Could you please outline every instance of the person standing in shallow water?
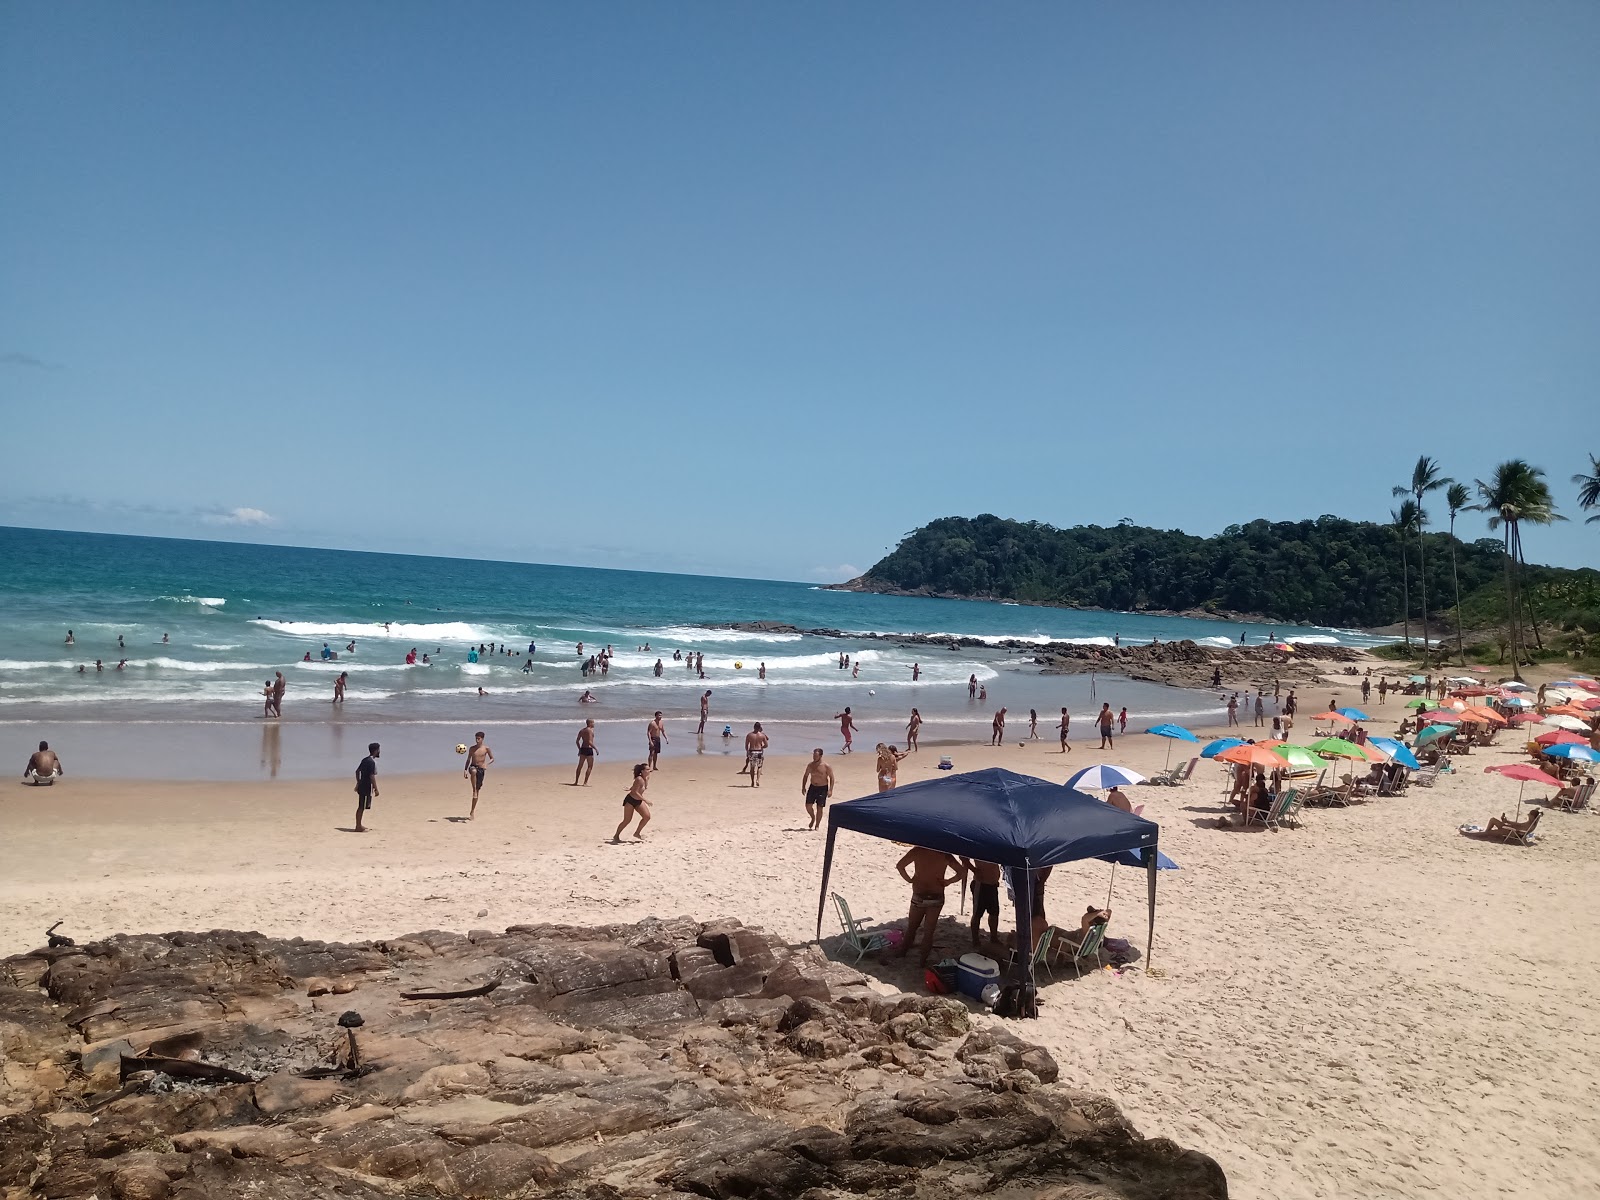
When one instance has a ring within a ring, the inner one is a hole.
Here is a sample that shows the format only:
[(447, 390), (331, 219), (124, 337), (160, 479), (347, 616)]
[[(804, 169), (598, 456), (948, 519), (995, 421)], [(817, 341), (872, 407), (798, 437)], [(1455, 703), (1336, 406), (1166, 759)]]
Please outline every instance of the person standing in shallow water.
[(633, 819), (638, 816), (638, 824), (634, 831), (634, 840), (643, 841), (642, 830), (650, 821), (652, 816), (650, 804), (646, 797), (650, 772), (649, 764), (639, 763), (633, 769), (633, 780), (629, 790), (623, 798), (623, 816), (611, 840), (611, 844), (621, 844), (621, 836)]
[(347, 684), (348, 673), (342, 671), (336, 679), (334, 687), (334, 693), (332, 703), (337, 704), (342, 703), (345, 699), (345, 692)]

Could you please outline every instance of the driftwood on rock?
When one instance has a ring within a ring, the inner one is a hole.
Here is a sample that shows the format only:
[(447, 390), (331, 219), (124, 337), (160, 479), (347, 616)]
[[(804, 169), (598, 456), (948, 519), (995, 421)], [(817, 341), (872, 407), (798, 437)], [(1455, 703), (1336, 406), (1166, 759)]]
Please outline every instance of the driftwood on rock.
[[(678, 918), (590, 928), (544, 925), (460, 934), (432, 929), (372, 944), (344, 945), (230, 932), (121, 936), (74, 949), (48, 948), (7, 960), (0, 999), (0, 1200), (324, 1199), (549, 1197), (553, 1200), (834, 1200), (851, 1195), (943, 1200), (964, 1196), (1213, 1200), (1228, 1195), (1218, 1164), (1161, 1138), (1142, 1138), (1109, 1101), (1065, 1087), (1054, 1059), (952, 997), (877, 993), (857, 972), (728, 919), (707, 924)], [(308, 978), (347, 980), (360, 989), (360, 1013), (304, 986)], [(495, 981), (463, 992), (449, 984), (473, 976)], [(406, 997), (454, 1001), (423, 1006)]]

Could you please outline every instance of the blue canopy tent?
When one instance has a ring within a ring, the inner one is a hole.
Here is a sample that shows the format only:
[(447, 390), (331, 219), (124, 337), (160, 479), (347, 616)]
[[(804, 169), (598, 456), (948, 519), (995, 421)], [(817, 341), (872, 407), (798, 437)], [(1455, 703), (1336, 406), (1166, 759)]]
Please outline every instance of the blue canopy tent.
[[(836, 836), (840, 828), (998, 864), (1011, 870), (1020, 944), (1026, 946), (1032, 911), (1033, 870), (1071, 861), (1115, 856), (1124, 851), (1150, 851), (1140, 857), (1148, 878), (1149, 934), (1144, 961), (1150, 962), (1155, 915), (1159, 826), (1062, 785), (996, 768), (926, 780), (830, 807), (816, 931), (820, 939)], [(1030, 1001), (1034, 989), (1031, 954), (1018, 954), (1016, 976)]]

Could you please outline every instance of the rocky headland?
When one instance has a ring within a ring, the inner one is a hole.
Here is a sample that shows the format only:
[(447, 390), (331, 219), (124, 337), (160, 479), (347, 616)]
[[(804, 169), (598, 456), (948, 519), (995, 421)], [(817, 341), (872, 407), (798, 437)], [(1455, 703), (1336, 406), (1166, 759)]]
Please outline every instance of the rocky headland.
[(1297, 648), (1293, 654), (1276, 651), (1263, 644), (1227, 648), (1202, 646), (1190, 640), (1109, 646), (1011, 639), (997, 641), (947, 635), (857, 633), (825, 628), (803, 629), (780, 622), (752, 621), (717, 626), (744, 632), (787, 633), (857, 642), (881, 641), (898, 646), (990, 650), (1026, 655), (1046, 673), (1070, 674), (1113, 673), (1140, 681), (1189, 688), (1210, 688), (1214, 671), (1221, 671), (1224, 687), (1234, 691), (1247, 687), (1270, 690), (1276, 680), (1289, 684), (1314, 681), (1327, 674), (1350, 669), (1365, 658), (1362, 652), (1345, 646), (1314, 644)]
[(4, 961), (0, 995), (0, 1196), (145, 1200), (478, 1197), (804, 1199), (891, 1195), (932, 1200), (967, 1196), (1210, 1200), (1227, 1196), (1225, 1176), (1214, 1160), (1166, 1140), (1141, 1138), (1110, 1101), (1063, 1084), (1052, 1056), (974, 1013), (962, 998), (876, 993), (857, 972), (734, 922), (675, 919), (593, 928), (541, 925), (460, 934), (433, 930), (370, 943), (336, 944), (225, 931), (119, 936), (84, 946), (57, 943)]

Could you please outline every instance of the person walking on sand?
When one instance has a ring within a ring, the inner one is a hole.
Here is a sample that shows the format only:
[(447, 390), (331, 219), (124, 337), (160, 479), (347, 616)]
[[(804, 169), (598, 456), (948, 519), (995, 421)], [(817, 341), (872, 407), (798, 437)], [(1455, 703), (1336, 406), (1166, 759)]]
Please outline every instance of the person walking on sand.
[(485, 778), (487, 767), (495, 761), (491, 748), (485, 742), (485, 732), (479, 731), (474, 734), (474, 745), (468, 750), (464, 776), (471, 783), (471, 805), (469, 811), (469, 820), (475, 819), (475, 812)]
[(763, 732), (761, 723), (756, 721), (751, 732), (746, 735), (745, 740), (746, 759), (745, 770), (749, 774), (751, 787), (760, 787), (760, 777), (764, 764), (764, 752), (769, 742), (768, 736)]
[(814, 831), (819, 827), (824, 816), (827, 802), (831, 797), (834, 784), (834, 774), (831, 767), (824, 762), (824, 749), (815, 748), (802, 776), (801, 789), (810, 823), (807, 831)]
[(1064, 707), (1061, 710), (1061, 717), (1058, 728), (1061, 753), (1065, 754), (1071, 752), (1069, 741), (1071, 717), (1068, 708)]
[(970, 924), (972, 945), (975, 949), (980, 946), (980, 922), (986, 913), (989, 918), (990, 942), (999, 943), (998, 925), (1000, 898), (1001, 868), (995, 864), (964, 857), (959, 862), (970, 873), (972, 880), (971, 887), (973, 902), (972, 918)]
[(646, 795), (651, 768), (645, 762), (634, 765), (632, 784), (623, 798), (623, 814), (611, 840), (611, 844), (621, 844), (621, 836), (635, 816), (639, 818), (634, 834), (634, 841), (644, 841), (642, 830), (651, 820), (651, 807)]
[(847, 706), (842, 713), (836, 714), (835, 719), (839, 720), (843, 742), (842, 754), (848, 754), (852, 751), (853, 736), (856, 728), (851, 708)]
[(281, 671), (277, 671), (272, 686), (272, 716), (281, 717), (282, 709), (282, 701), (286, 690), (287, 682)]
[(992, 721), (991, 746), (1003, 745), (1005, 721), (1007, 709), (1002, 707), (995, 712)]
[(1099, 749), (1114, 748), (1113, 734), (1115, 726), (1115, 718), (1107, 701), (1097, 715), (1097, 723), (1101, 740)]
[(1118, 732), (1125, 735), (1127, 724), (1127, 710), (1125, 706), (1120, 709), (1118, 717)]
[(1258, 690), (1254, 703), (1254, 711), (1255, 725), (1261, 727), (1265, 725), (1265, 711), (1264, 696), (1262, 692)]
[(1038, 715), (1036, 709), (1030, 707), (1029, 714), (1029, 740), (1037, 740), (1037, 725)]
[(1367, 703), (1370, 699), (1371, 687), (1370, 678), (1363, 677), (1361, 688), (1361, 692), (1363, 704)]
[[(904, 958), (914, 946), (920, 928), (927, 928), (920, 960), (925, 968), (931, 953), (938, 919), (943, 906), (947, 886), (965, 877), (965, 870), (957, 859), (946, 853), (922, 847), (913, 847), (897, 864), (897, 872), (911, 885), (912, 893), (907, 925), (898, 957)], [(954, 872), (947, 876), (947, 869)]]
[(355, 792), (358, 800), (354, 828), (355, 833), (363, 833), (367, 831), (364, 825), (364, 815), (372, 808), (372, 802), (379, 794), (376, 781), (377, 771), (377, 760), (380, 755), (380, 743), (375, 742), (368, 744), (368, 754), (358, 765), (355, 775)]
[(661, 710), (656, 710), (647, 728), (647, 740), (648, 744), (647, 765), (651, 771), (659, 769), (658, 762), (662, 746), (667, 739)]
[(578, 761), (573, 786), (580, 786), (580, 776), (582, 785), (588, 784), (597, 753), (595, 738), (595, 722), (591, 717), (578, 732), (576, 739)]
[(348, 672), (341, 672), (335, 681), (333, 698), (332, 703), (339, 704), (344, 702), (348, 676)]
[(1227, 718), (1227, 727), (1233, 727), (1239, 725), (1237, 712), (1238, 706), (1238, 698), (1236, 693), (1229, 697), (1226, 704)]
[(918, 740), (920, 732), (920, 727), (923, 721), (917, 708), (913, 706), (908, 722), (907, 731), (908, 753), (918, 750)]
[(877, 760), (876, 769), (879, 794), (897, 787), (898, 768), (899, 762), (905, 755), (898, 751), (896, 747), (879, 742), (876, 747)]
[(705, 728), (709, 715), (709, 704), (712, 691), (708, 688), (700, 697), (700, 710), (699, 721), (696, 732), (698, 736), (704, 734)]
[(1297, 700), (1296, 693), (1291, 688), (1284, 702), (1284, 714), (1289, 717), (1294, 717), (1297, 713)]

